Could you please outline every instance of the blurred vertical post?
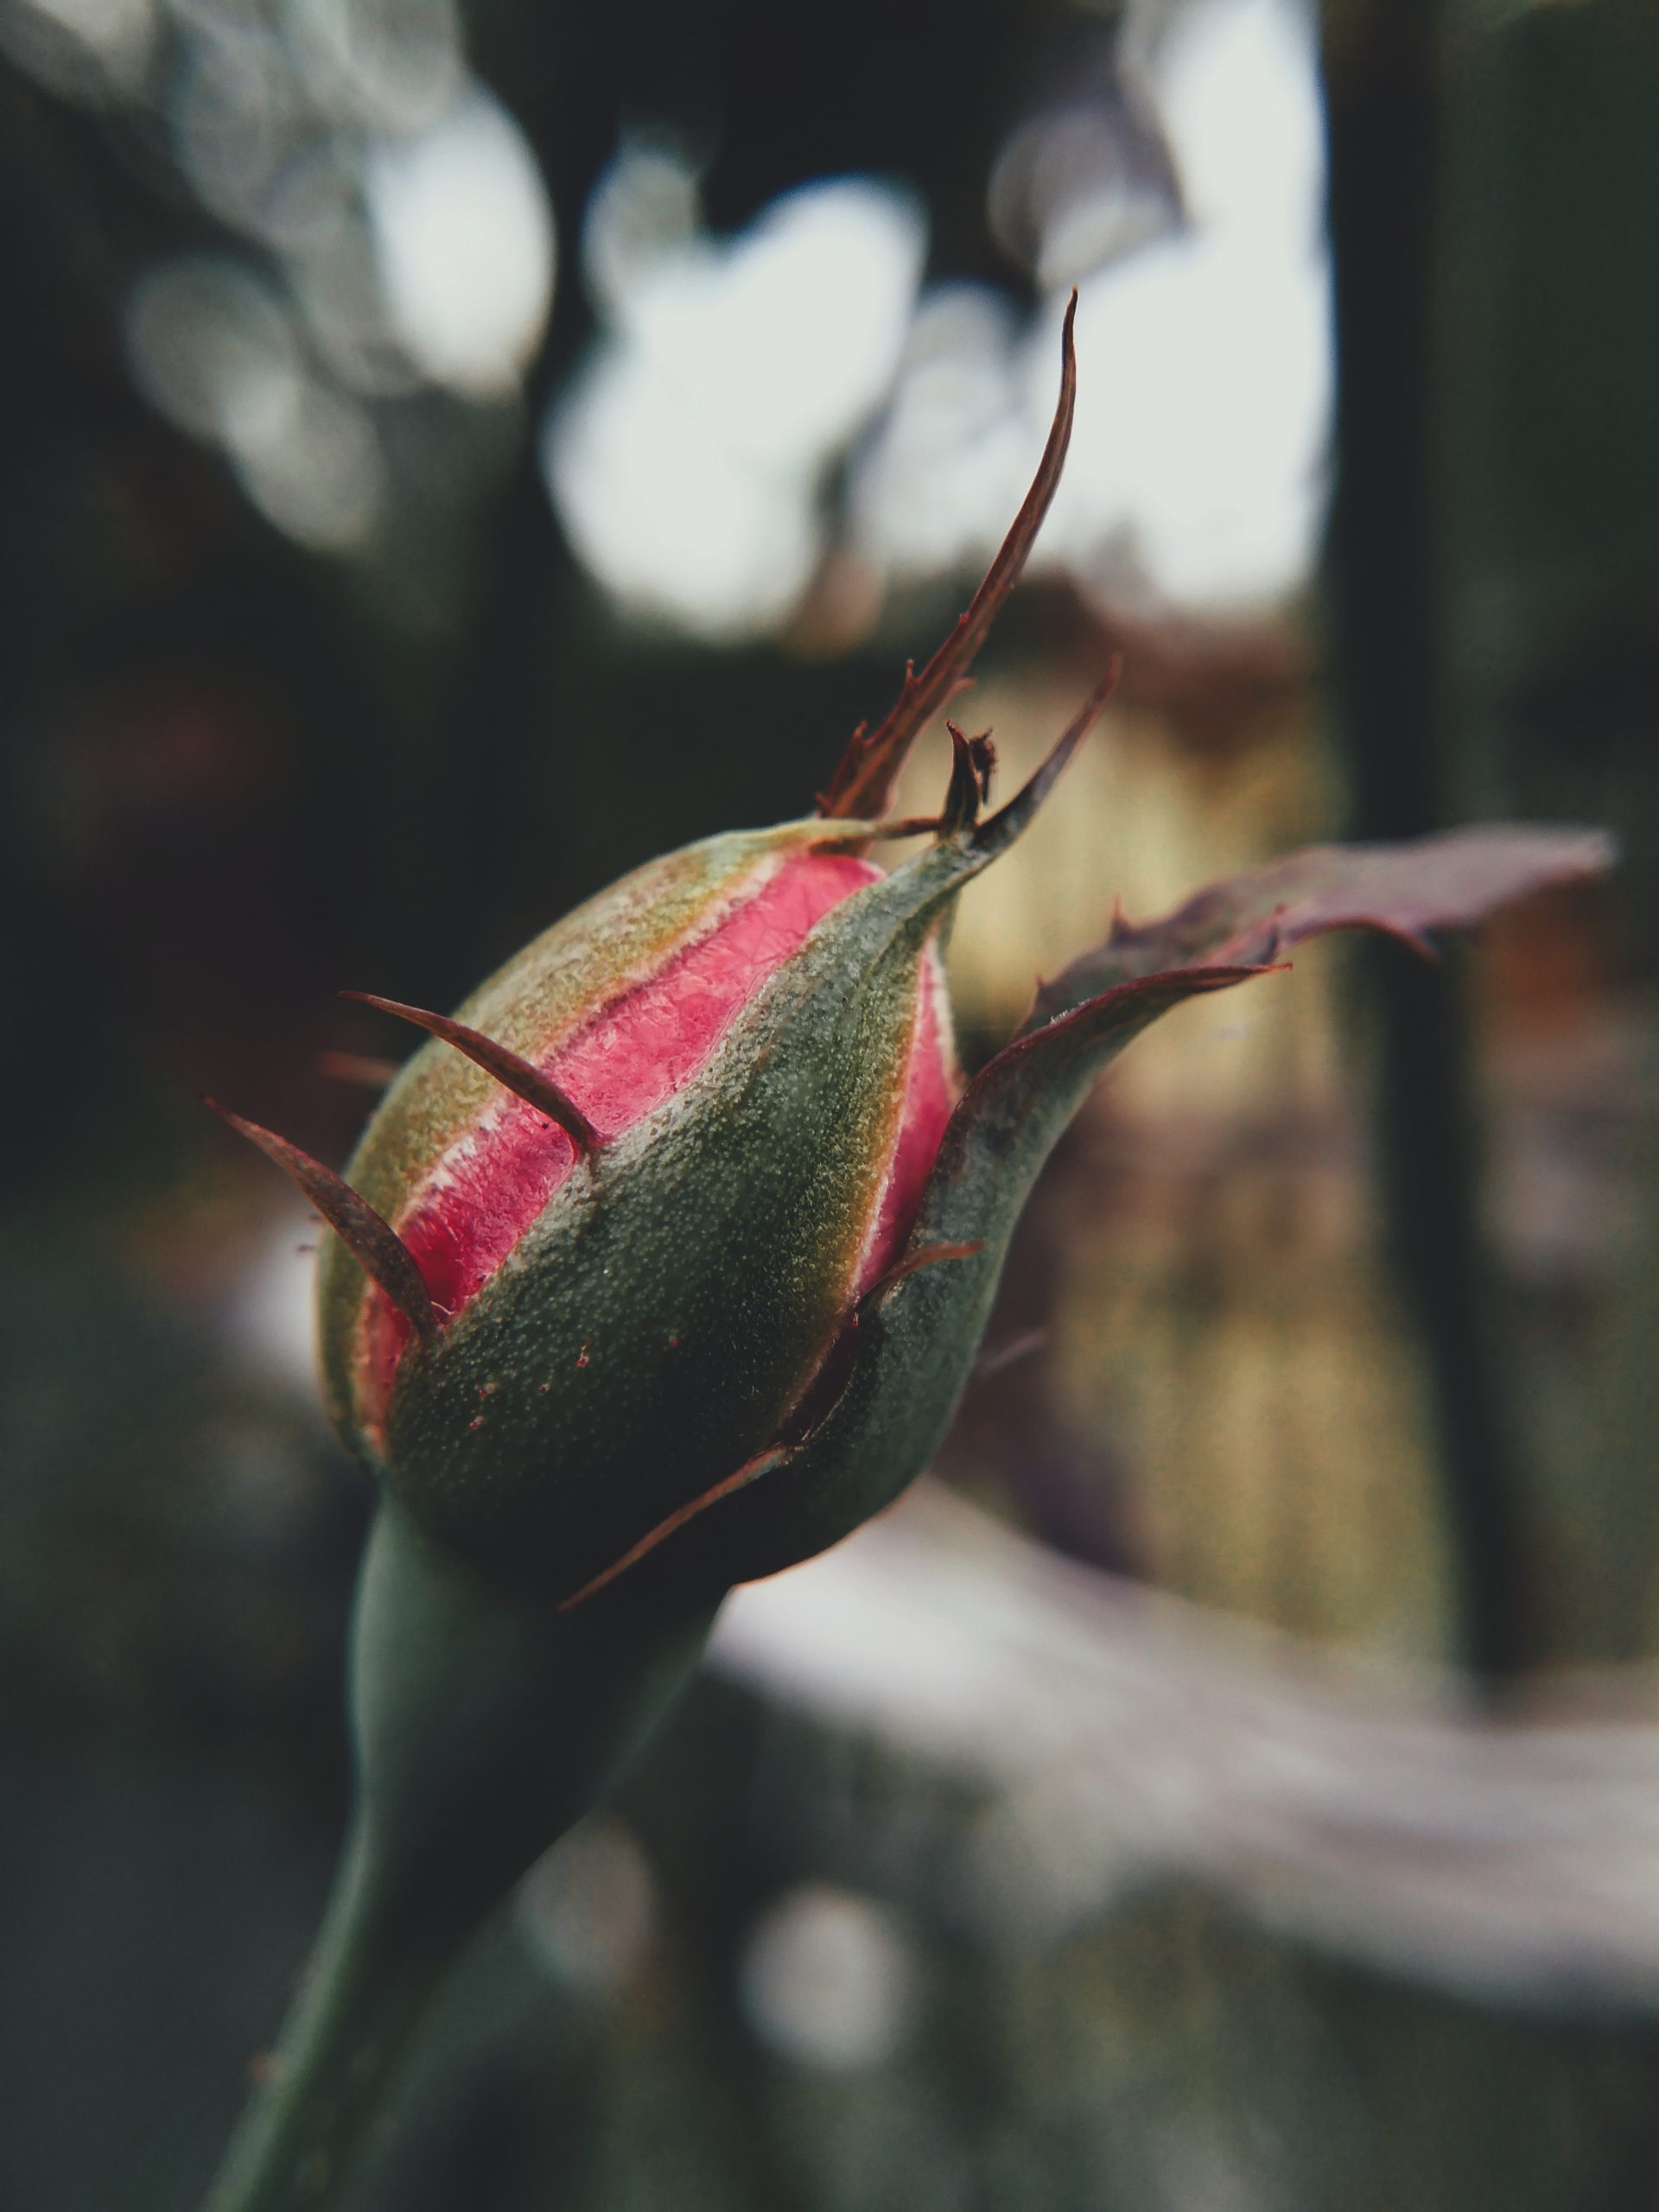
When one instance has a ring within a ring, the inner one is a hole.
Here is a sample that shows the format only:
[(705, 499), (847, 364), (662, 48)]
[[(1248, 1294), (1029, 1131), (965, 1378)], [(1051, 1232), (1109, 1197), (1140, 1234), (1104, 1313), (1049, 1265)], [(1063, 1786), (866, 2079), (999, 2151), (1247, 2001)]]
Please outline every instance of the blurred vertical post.
[[(1440, 526), (1439, 255), (1444, 156), (1443, 0), (1328, 0), (1323, 20), (1329, 129), (1329, 212), (1334, 261), (1338, 383), (1337, 478), (1330, 563), (1339, 715), (1347, 746), (1354, 836), (1402, 839), (1446, 824), (1458, 741), (1446, 680), (1445, 536)], [(1371, 955), (1379, 1020), (1378, 1147), (1396, 1274), (1427, 1363), (1464, 1659), (1478, 1675), (1503, 1676), (1523, 1661), (1529, 1611), (1511, 1443), (1487, 1324), (1478, 1211), (1478, 1165), (1457, 971), (1423, 965), (1393, 946)]]

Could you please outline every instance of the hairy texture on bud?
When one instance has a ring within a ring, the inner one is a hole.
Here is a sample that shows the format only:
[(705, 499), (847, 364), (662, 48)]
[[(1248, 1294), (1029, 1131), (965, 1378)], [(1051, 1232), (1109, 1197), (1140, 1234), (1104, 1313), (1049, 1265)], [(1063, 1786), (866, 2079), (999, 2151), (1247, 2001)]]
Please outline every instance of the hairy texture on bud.
[[(903, 1243), (957, 1089), (932, 927), (955, 880), (891, 877), (836, 845), (867, 828), (814, 822), (712, 840), (639, 871), (547, 932), (448, 1020), (414, 1016), (440, 1033), (411, 1061), (371, 1124), (347, 1178), (402, 1240), (440, 1322), (423, 1344), (403, 1306), (336, 1244), (324, 1263), (323, 1339), (333, 1410), (344, 1433), (431, 1530), (510, 1569), (575, 1588), (684, 1495), (695, 1495), (767, 1444), (806, 1393), (850, 1306)], [(463, 1057), (487, 1041), (512, 1058), (504, 1071)], [(538, 1076), (556, 1095), (536, 1103)]]

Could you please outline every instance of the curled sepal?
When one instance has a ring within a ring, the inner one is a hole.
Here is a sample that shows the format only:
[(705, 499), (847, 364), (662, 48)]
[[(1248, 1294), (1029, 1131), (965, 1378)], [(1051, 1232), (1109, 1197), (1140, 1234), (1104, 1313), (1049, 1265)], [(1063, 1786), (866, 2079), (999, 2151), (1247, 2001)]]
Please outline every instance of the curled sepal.
[(1078, 295), (1072, 291), (1063, 322), (1061, 389), (1049, 435), (1025, 500), (984, 579), (952, 631), (918, 674), (908, 664), (898, 698), (884, 720), (872, 731), (861, 725), (849, 741), (830, 785), (819, 798), (818, 811), (826, 817), (874, 819), (886, 808), (904, 760), (927, 722), (961, 688), (998, 614), (1016, 585), (1060, 480), (1075, 413), (1077, 378), (1073, 331)]
[(421, 1342), (429, 1345), (438, 1336), (438, 1320), (424, 1281), (409, 1250), (386, 1220), (334, 1172), (277, 1134), (226, 1109), (209, 1096), (202, 1102), (229, 1126), (251, 1141), (291, 1178), (363, 1268), (406, 1317)]
[(582, 1155), (588, 1156), (598, 1147), (601, 1137), (591, 1121), (560, 1086), (529, 1061), (476, 1029), (453, 1018), (372, 994), (346, 989), (340, 995), (413, 1024), (452, 1046), (563, 1129)]
[(1427, 955), (1427, 931), (1470, 926), (1503, 905), (1540, 889), (1591, 878), (1608, 871), (1617, 856), (1612, 841), (1602, 831), (1572, 827), (1503, 825), (1464, 829), (1402, 843), (1307, 848), (1274, 862), (1211, 885), (1169, 914), (1146, 925), (1131, 925), (1119, 913), (1107, 938), (1040, 988), (1027, 1032), (1122, 982), (1194, 963), (1270, 963), (1311, 937), (1338, 930), (1363, 928), (1393, 935)]

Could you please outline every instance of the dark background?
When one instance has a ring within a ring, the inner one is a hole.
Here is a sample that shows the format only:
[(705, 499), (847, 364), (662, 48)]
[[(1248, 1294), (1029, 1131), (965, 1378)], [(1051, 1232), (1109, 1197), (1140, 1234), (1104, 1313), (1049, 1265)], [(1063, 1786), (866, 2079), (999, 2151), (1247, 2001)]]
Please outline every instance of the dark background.
[[(269, 264), (193, 184), (175, 132), (188, 11), (120, 82), (15, 0), (0, 63), (0, 2196), (34, 2212), (194, 2201), (303, 1955), (340, 1828), (343, 1616), (368, 1508), (268, 1321), (266, 1284), (309, 1232), (195, 1101), (207, 1090), (337, 1162), (366, 1109), (323, 1057), (404, 1047), (334, 994), (355, 984), (435, 1007), (574, 901), (653, 853), (711, 830), (797, 813), (960, 600), (966, 573), (894, 589), (860, 627), (718, 649), (632, 620), (573, 556), (536, 463), (537, 428), (594, 335), (576, 237), (621, 134), (644, 125), (695, 149), (706, 222), (741, 231), (781, 192), (851, 171), (903, 181), (930, 221), (929, 281), (971, 279), (1033, 310), (1039, 288), (987, 213), (987, 186), (1014, 130), (1085, 93), (1103, 146), (1157, 170), (1126, 121), (1111, 9), (971, 3), (791, 10), (747, 5), (474, 5), (465, 14), (470, 66), (516, 119), (559, 227), (553, 311), (518, 392), (486, 405), (416, 379), (371, 413), (390, 459), (385, 512), (366, 542), (325, 553), (274, 526), (222, 456), (165, 420), (130, 373), (123, 319), (134, 286), (163, 256), (230, 251)], [(1608, 896), (1559, 899), (1495, 932), (1476, 962), (1414, 969), (1394, 951), (1311, 963), (1304, 1058), (1340, 1066), (1324, 1089), (1264, 1077), (1243, 1108), (1167, 1058), (1057, 1163), (1012, 1272), (1002, 1339), (1047, 1333), (972, 1402), (946, 1473), (1062, 1552), (1210, 1603), (1395, 1657), (1466, 1662), (1498, 1700), (1545, 1667), (1627, 1663), (1630, 1697), (1655, 1648), (1650, 1332), (1659, 1281), (1652, 993), (1659, 964), (1659, 24), (1637, 4), (1332, 0), (1324, 39), (1339, 377), (1337, 496), (1324, 570), (1289, 604), (1224, 620), (1052, 569), (1011, 613), (995, 678), (1016, 701), (1128, 648), (1117, 803), (1178, 790), (1194, 880), (1281, 836), (1405, 835), (1484, 815), (1600, 821), (1627, 854)], [(593, 1970), (503, 1928), (471, 1967), (367, 2202), (401, 2208), (1635, 2206), (1656, 2198), (1649, 2007), (1587, 1967), (1572, 2003), (1429, 1986), (1264, 1932), (1224, 1884), (1154, 1884), (1052, 1940), (1008, 1946), (948, 1907), (928, 1872), (969, 1813), (967, 1786), (879, 1744), (712, 1682), (571, 1874), (578, 1920), (645, 1876), (653, 1929)], [(875, 1914), (913, 1993), (904, 2031), (845, 2062), (794, 2048), (753, 1993), (757, 1929), (829, 1884)], [(970, 1052), (1001, 1009), (964, 989)]]

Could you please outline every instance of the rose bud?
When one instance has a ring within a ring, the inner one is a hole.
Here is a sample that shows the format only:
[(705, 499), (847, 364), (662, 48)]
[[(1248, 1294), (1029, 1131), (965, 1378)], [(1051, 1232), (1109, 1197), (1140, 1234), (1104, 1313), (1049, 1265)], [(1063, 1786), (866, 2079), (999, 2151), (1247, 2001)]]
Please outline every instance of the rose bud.
[[(1100, 1070), (1140, 1031), (1180, 1001), (1268, 973), (1304, 938), (1364, 925), (1421, 942), (1426, 929), (1471, 923), (1511, 897), (1606, 868), (1608, 841), (1586, 830), (1472, 830), (1405, 847), (1312, 850), (1203, 892), (1164, 920), (1113, 932), (1041, 989), (1027, 1023), (964, 1087), (956, 1071), (939, 944), (957, 898), (1024, 830), (1102, 707), (1109, 674), (1022, 792), (988, 817), (989, 742), (956, 732), (945, 801), (925, 823), (884, 821), (895, 774), (915, 736), (950, 700), (1016, 579), (1059, 476), (1076, 390), (1068, 310), (1060, 404), (1035, 480), (1007, 542), (958, 626), (874, 731), (856, 733), (813, 819), (712, 839), (645, 866), (550, 929), (448, 1017), (372, 999), (431, 1033), (384, 1099), (343, 1179), (257, 1124), (226, 1116), (296, 1179), (331, 1226), (321, 1274), (321, 1340), (331, 1416), (385, 1490), (361, 1582), (353, 1656), (359, 1800), (351, 1847), (312, 1980), (211, 2201), (217, 2212), (317, 2204), (359, 2143), (382, 2082), (458, 1944), (539, 1852), (605, 1789), (689, 1675), (724, 1591), (832, 1544), (892, 1499), (931, 1457), (965, 1385), (1019, 1211), (1041, 1165)], [(873, 842), (920, 833), (931, 842), (887, 873), (868, 857)]]
[[(348, 1180), (386, 1217), (417, 1268), (433, 1316), (406, 1311), (335, 1242), (322, 1276), (322, 1338), (333, 1413), (344, 1434), (431, 1533), (569, 1598), (678, 1506), (707, 1492), (775, 1438), (806, 1394), (855, 1300), (881, 1274), (906, 1236), (957, 1088), (934, 933), (949, 902), (990, 849), (957, 841), (887, 876), (846, 848), (868, 830), (811, 823), (716, 839), (643, 868), (548, 932), (443, 1024), (391, 1090), (348, 1170)], [(480, 1036), (516, 1055), (505, 1066), (474, 1040)]]
[(907, 745), (957, 683), (1015, 578), (1059, 476), (1076, 391), (1068, 314), (1062, 399), (1035, 483), (1001, 556), (957, 631), (875, 733), (857, 735), (817, 817), (772, 830), (719, 836), (645, 866), (555, 925), (447, 1018), (373, 998), (432, 1033), (384, 1099), (342, 1180), (253, 1124), (238, 1123), (298, 1176), (332, 1224), (320, 1276), (321, 1339), (329, 1411), (343, 1438), (425, 1531), (493, 1574), (567, 1602), (602, 1584), (652, 1531), (692, 1516), (811, 1422), (856, 1313), (906, 1247), (959, 1088), (938, 939), (957, 893), (1021, 830), (1104, 700), (1103, 683), (1025, 793), (982, 822), (989, 746), (957, 736), (950, 785), (929, 848), (886, 874), (867, 854)]

